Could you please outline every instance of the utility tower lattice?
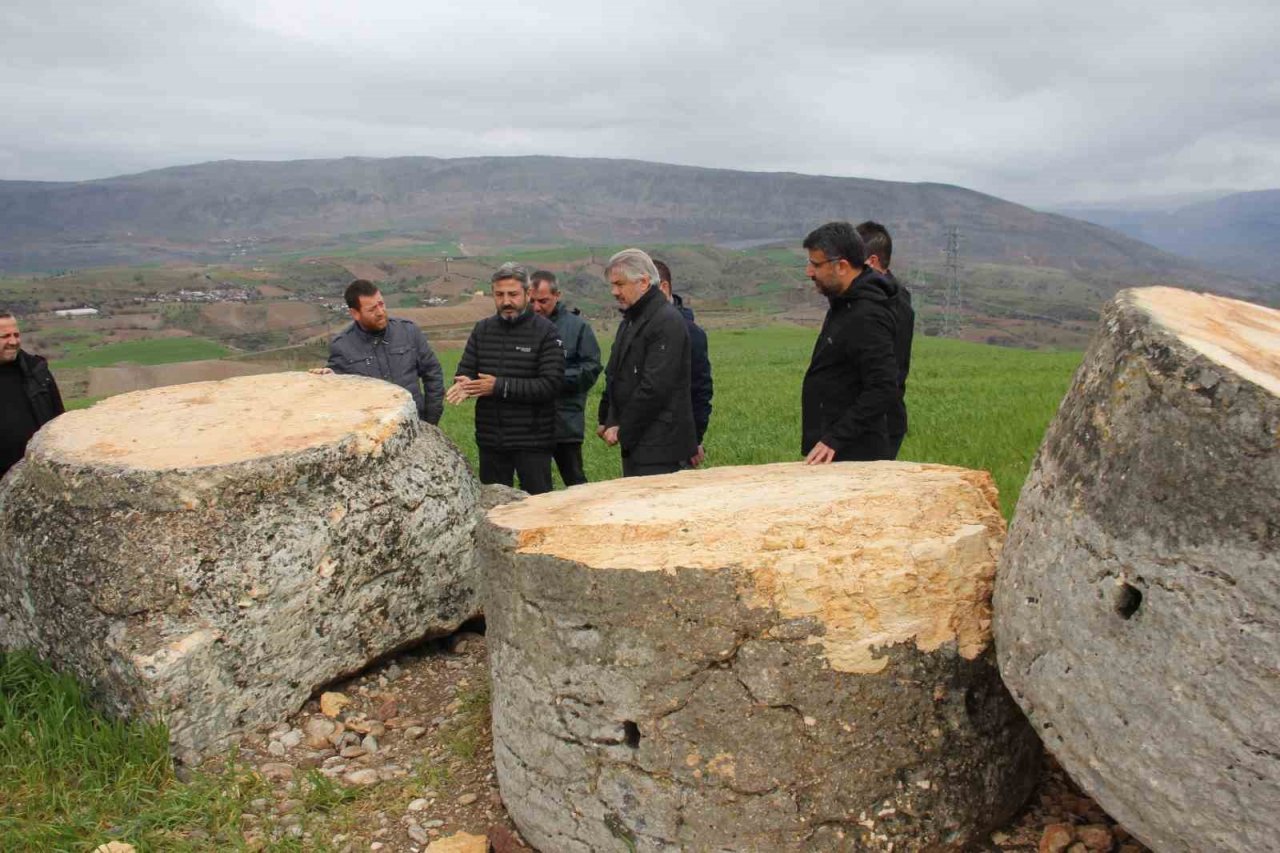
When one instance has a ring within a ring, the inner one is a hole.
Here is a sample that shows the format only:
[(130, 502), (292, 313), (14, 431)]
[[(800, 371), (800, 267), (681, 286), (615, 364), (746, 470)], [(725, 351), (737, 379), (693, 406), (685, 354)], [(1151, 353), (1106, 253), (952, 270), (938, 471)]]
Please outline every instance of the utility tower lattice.
[(961, 287), (958, 273), (959, 263), (959, 231), (957, 227), (949, 226), (946, 233), (947, 240), (945, 272), (946, 280), (945, 302), (942, 333), (945, 338), (959, 334), (962, 299)]

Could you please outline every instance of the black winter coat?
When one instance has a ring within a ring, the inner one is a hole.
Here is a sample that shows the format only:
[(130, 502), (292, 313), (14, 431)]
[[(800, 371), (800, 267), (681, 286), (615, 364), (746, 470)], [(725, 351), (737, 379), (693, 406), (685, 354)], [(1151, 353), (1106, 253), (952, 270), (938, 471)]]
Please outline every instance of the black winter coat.
[(10, 467), (22, 458), (28, 441), (39, 428), (65, 411), (58, 387), (45, 358), (19, 349), (15, 365), (19, 380), (6, 387), (19, 396), (15, 399), (0, 399), (0, 406), (4, 407), (0, 429), (0, 476), (4, 475)]
[(708, 426), (712, 410), (713, 384), (708, 342), (706, 332), (696, 324), (693, 311), (685, 306), (681, 297), (673, 292), (672, 299), (673, 303), (684, 319), (690, 340), (691, 350), (691, 402), (697, 439), (697, 443), (701, 445)]
[(569, 443), (582, 442), (584, 438), (585, 403), (588, 392), (595, 383), (603, 369), (600, 359), (601, 354), (597, 340), (590, 326), (577, 309), (568, 309), (560, 303), (549, 318), (559, 331), (565, 355), (564, 382), (557, 403), (556, 443)]
[(915, 314), (910, 293), (907, 287), (897, 280), (891, 272), (886, 271), (883, 276), (898, 288), (898, 293), (891, 306), (895, 314), (896, 327), (895, 340), (895, 357), (898, 369), (898, 398), (896, 403), (887, 414), (887, 430), (890, 437), (906, 435), (908, 428), (908, 417), (905, 403), (906, 383), (909, 373), (915, 321)]
[(478, 447), (496, 450), (553, 450), (555, 442), (556, 402), (564, 381), (565, 361), (559, 333), (552, 322), (527, 310), (509, 322), (496, 314), (478, 322), (470, 334), (456, 373), (474, 379), (481, 373), (496, 376), (493, 394), (476, 400), (475, 433)]
[(819, 440), (836, 451), (836, 461), (889, 459), (887, 414), (898, 401), (898, 364), (894, 352), (899, 323), (892, 303), (898, 298), (898, 286), (872, 270), (865, 270), (841, 296), (832, 298), (803, 382), (801, 454), (807, 455)]
[(598, 412), (599, 425), (618, 426), (622, 454), (636, 464), (657, 464), (686, 461), (696, 453), (697, 440), (690, 397), (690, 342), (684, 319), (676, 308), (668, 303), (658, 287), (653, 286), (624, 313), (623, 322), (619, 325), (606, 371), (606, 383)]

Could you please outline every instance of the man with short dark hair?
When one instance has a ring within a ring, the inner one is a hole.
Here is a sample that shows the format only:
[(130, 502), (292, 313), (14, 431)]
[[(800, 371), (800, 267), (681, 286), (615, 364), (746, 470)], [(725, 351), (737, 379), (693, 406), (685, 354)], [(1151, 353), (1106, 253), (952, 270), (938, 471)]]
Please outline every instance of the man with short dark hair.
[(65, 411), (59, 390), (45, 358), (25, 351), (21, 348), (21, 335), (17, 318), (7, 311), (0, 311), (0, 478), (23, 457), (30, 438), (46, 423)]
[(400, 386), (411, 393), (420, 418), (432, 424), (438, 424), (442, 414), (444, 393), (443, 370), (424, 333), (412, 321), (388, 317), (385, 302), (377, 286), (369, 281), (358, 278), (345, 289), (344, 298), (353, 323), (332, 339), (326, 367), (312, 370), (316, 374), (352, 374), (381, 379)]
[(476, 323), (469, 336), (452, 385), (445, 398), (456, 405), (469, 398), (476, 398), (475, 433), (479, 457), (479, 478), (482, 483), (512, 486), (518, 475), (521, 489), (533, 495), (552, 490), (551, 463), (556, 437), (556, 401), (564, 381), (565, 361), (559, 333), (554, 323), (528, 310), (529, 278), (523, 266), (506, 262), (494, 272), (490, 280), (497, 313)]
[(887, 415), (887, 426), (890, 449), (890, 459), (896, 459), (908, 429), (908, 419), (905, 401), (906, 383), (909, 373), (915, 321), (911, 295), (907, 287), (894, 276), (890, 269), (892, 254), (892, 240), (887, 228), (878, 222), (867, 220), (856, 227), (859, 236), (863, 241), (866, 252), (866, 265), (898, 287), (898, 296), (891, 304), (896, 318), (895, 354), (898, 370), (898, 399)]
[(830, 303), (802, 385), (802, 451), (809, 465), (839, 461), (889, 459), (889, 444), (886, 415), (897, 399), (898, 371), (894, 348), (897, 320), (891, 304), (897, 297), (897, 286), (865, 266), (865, 248), (854, 227), (846, 222), (829, 222), (810, 233), (802, 244), (808, 253), (807, 274)]
[(673, 291), (672, 274), (669, 265), (655, 258), (654, 263), (659, 275), (659, 287), (667, 300), (675, 306), (685, 321), (691, 348), (691, 369), (690, 384), (691, 402), (697, 438), (697, 451), (689, 461), (690, 467), (697, 467), (705, 459), (704, 438), (712, 411), (713, 383), (707, 334), (695, 321), (693, 311), (685, 305), (681, 296)]
[(656, 285), (659, 274), (648, 254), (638, 249), (627, 249), (614, 255), (606, 265), (606, 275), (614, 297), (623, 313), (606, 371), (606, 387), (599, 406), (597, 434), (611, 446), (621, 447), (623, 476), (641, 476), (676, 472), (696, 455), (697, 441), (690, 398), (690, 343), (685, 321)]
[(557, 402), (557, 416), (554, 460), (566, 487), (587, 482), (582, 460), (582, 446), (585, 430), (584, 408), (587, 395), (602, 371), (600, 348), (591, 327), (576, 308), (570, 310), (562, 302), (558, 281), (554, 273), (540, 269), (531, 275), (530, 298), (533, 311), (555, 324), (562, 342), (565, 356), (564, 380)]

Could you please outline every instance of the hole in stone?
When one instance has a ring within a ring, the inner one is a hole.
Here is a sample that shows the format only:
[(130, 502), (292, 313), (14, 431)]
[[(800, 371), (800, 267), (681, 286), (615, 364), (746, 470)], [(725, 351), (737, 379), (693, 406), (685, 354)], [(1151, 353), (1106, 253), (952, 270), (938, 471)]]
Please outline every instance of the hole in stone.
[(1120, 588), (1116, 598), (1115, 611), (1124, 619), (1129, 619), (1138, 611), (1141, 606), (1143, 598), (1142, 592), (1131, 584), (1125, 583)]
[(638, 748), (641, 738), (640, 731), (637, 724), (632, 721), (624, 721), (623, 725), (624, 737), (624, 741), (627, 747), (634, 749)]

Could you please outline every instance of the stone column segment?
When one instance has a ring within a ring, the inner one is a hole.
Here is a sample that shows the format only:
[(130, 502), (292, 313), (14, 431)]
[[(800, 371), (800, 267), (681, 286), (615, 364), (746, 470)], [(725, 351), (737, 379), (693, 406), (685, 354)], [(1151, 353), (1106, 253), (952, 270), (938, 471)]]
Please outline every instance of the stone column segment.
[(1280, 848), (1280, 528), (1280, 311), (1220, 297), (1162, 287), (1123, 291), (1103, 310), (1102, 321), (1040, 450), (1020, 499), (1000, 567), (994, 602), (998, 657), (1005, 681), (1063, 767), (1108, 812), (1143, 842), (1158, 851), (1256, 851)]
[(1011, 815), (1023, 802), (1035, 778), (1041, 746), (999, 680), (991, 644), (990, 591), (1004, 528), (992, 482), (986, 473), (911, 463), (843, 463), (826, 466), (788, 464), (714, 469), (580, 486), (491, 509), (477, 539), (485, 574), (496, 766), (505, 805), (527, 840), (547, 851), (959, 849)]
[(168, 387), (122, 395), (55, 419), (34, 437), (25, 459), (0, 483), (0, 648), (32, 648), (55, 665), (75, 672), (116, 713), (166, 721), (178, 756), (191, 761), (244, 727), (271, 720), (297, 709), (315, 689), (407, 644), (450, 631), (480, 610), (471, 539), (477, 516), (478, 487), (462, 456), (437, 428), (420, 423), (408, 392), (389, 383), (358, 377), (282, 373)]

